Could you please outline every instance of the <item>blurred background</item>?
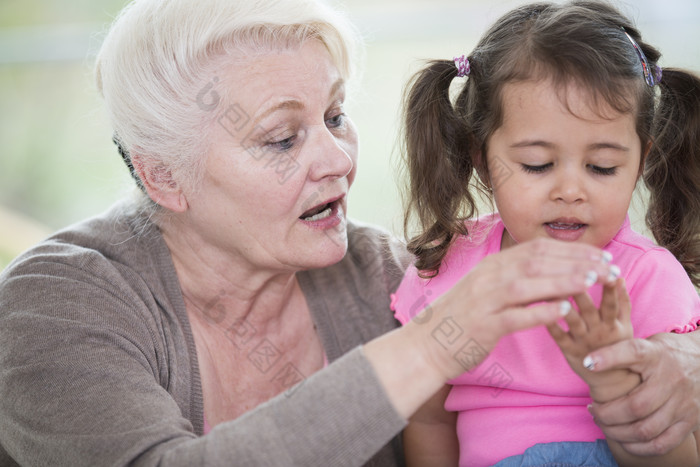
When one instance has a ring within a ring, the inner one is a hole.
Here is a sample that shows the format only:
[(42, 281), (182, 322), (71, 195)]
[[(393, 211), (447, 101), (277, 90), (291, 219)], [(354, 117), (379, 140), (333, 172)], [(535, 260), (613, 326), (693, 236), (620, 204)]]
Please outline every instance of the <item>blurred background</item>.
[[(59, 228), (101, 212), (132, 189), (132, 182), (111, 140), (111, 132), (93, 82), (92, 62), (111, 20), (127, 1), (121, 0), (0, 0), (0, 197), (0, 270), (17, 254)], [(358, 127), (362, 141), (358, 175), (349, 199), (349, 215), (358, 220), (381, 225), (401, 236), (401, 208), (396, 171), (398, 160), (396, 147), (402, 85), (426, 58), (448, 58), (470, 52), (483, 30), (507, 9), (526, 2), (510, 0), (350, 0), (334, 2), (343, 7), (365, 36), (366, 52), (363, 79), (347, 110)], [(647, 40), (663, 52), (662, 66), (688, 67), (700, 72), (700, 3), (696, 0), (631, 0), (614, 2), (635, 20)], [(642, 230), (643, 205), (636, 205), (631, 213), (635, 227)]]

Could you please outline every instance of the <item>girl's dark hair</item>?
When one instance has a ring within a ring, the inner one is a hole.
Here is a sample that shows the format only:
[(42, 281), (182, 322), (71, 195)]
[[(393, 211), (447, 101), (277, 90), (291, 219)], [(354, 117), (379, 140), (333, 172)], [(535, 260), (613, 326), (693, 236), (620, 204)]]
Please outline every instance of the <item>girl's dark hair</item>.
[[(594, 99), (592, 106), (608, 105), (618, 112), (637, 114), (636, 127), (643, 151), (652, 144), (645, 162), (644, 179), (651, 193), (647, 221), (656, 240), (678, 258), (697, 287), (700, 281), (700, 172), (700, 79), (691, 73), (678, 70), (664, 70), (660, 86), (649, 87), (642, 71), (641, 56), (626, 34), (635, 40), (645, 57), (651, 74), (656, 71), (660, 53), (642, 40), (635, 26), (614, 7), (601, 1), (585, 0), (559, 4), (544, 2), (521, 6), (504, 15), (487, 31), (469, 57), (471, 69), (468, 77), (451, 89), (457, 70), (452, 60), (432, 61), (414, 76), (407, 86), (404, 103), (403, 153), (408, 174), (404, 227), (409, 238), (408, 248), (416, 257), (416, 266), (426, 278), (435, 275), (455, 235), (467, 235), (466, 221), (477, 213), (475, 190), (488, 191), (502, 180), (501, 174), (488, 172), (486, 161), (488, 139), (502, 123), (502, 91), (506, 83), (528, 80), (549, 79), (566, 104), (566, 87), (572, 83), (586, 89)], [(412, 237), (408, 232), (415, 215), (420, 232)]]

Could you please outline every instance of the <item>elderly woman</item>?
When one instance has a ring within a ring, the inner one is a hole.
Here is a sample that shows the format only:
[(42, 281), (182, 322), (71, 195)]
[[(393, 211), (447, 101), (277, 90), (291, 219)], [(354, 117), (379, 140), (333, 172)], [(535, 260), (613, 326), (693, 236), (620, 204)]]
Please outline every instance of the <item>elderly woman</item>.
[(526, 304), (585, 291), (591, 272), (606, 278), (608, 270), (596, 248), (545, 241), (521, 245), (489, 258), (409, 325), (396, 330), (388, 300), (409, 260), (402, 245), (375, 228), (356, 224), (346, 219), (347, 195), (356, 173), (358, 137), (343, 107), (352, 70), (353, 30), (341, 17), (314, 0), (136, 0), (117, 17), (97, 60), (97, 80), (115, 130), (115, 140), (142, 193), (138, 200), (122, 202), (103, 215), (65, 229), (18, 258), (0, 277), (0, 465), (398, 465), (403, 461), (399, 435), (408, 418), (452, 377), (477, 364), (503, 334), (556, 320), (568, 310), (559, 303)]

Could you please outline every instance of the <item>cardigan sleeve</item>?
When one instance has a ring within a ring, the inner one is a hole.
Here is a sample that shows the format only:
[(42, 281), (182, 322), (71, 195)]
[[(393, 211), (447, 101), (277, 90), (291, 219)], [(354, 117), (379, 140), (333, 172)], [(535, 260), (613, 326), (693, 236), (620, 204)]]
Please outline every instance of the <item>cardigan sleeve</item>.
[(362, 465), (401, 431), (406, 422), (396, 412), (359, 346), (291, 389), (237, 419), (218, 425), (207, 436), (196, 437), (189, 415), (173, 395), (174, 387), (183, 385), (178, 365), (190, 365), (187, 361), (172, 363), (172, 341), (182, 337), (166, 333), (168, 316), (160, 311), (163, 304), (149, 294), (149, 287), (124, 269), (94, 252), (71, 252), (62, 247), (48, 247), (15, 263), (0, 276), (0, 459), (11, 457), (17, 465), (89, 466), (100, 465), (172, 466), (277, 465)]

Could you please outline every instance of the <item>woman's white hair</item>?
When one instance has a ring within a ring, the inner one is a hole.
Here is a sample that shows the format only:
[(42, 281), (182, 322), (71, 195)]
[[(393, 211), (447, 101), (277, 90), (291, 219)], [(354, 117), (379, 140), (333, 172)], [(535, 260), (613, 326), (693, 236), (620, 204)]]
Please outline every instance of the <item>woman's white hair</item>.
[(267, 50), (301, 45), (307, 39), (318, 39), (326, 46), (342, 77), (348, 81), (353, 76), (358, 37), (350, 22), (341, 14), (319, 0), (134, 0), (122, 10), (114, 22), (97, 56), (96, 67), (97, 86), (104, 99), (120, 151), (130, 167), (130, 153), (149, 159), (169, 169), (178, 182), (197, 187), (206, 152), (209, 130), (223, 108), (212, 109), (210, 103), (203, 105), (200, 92), (213, 78), (225, 55), (245, 50)]

